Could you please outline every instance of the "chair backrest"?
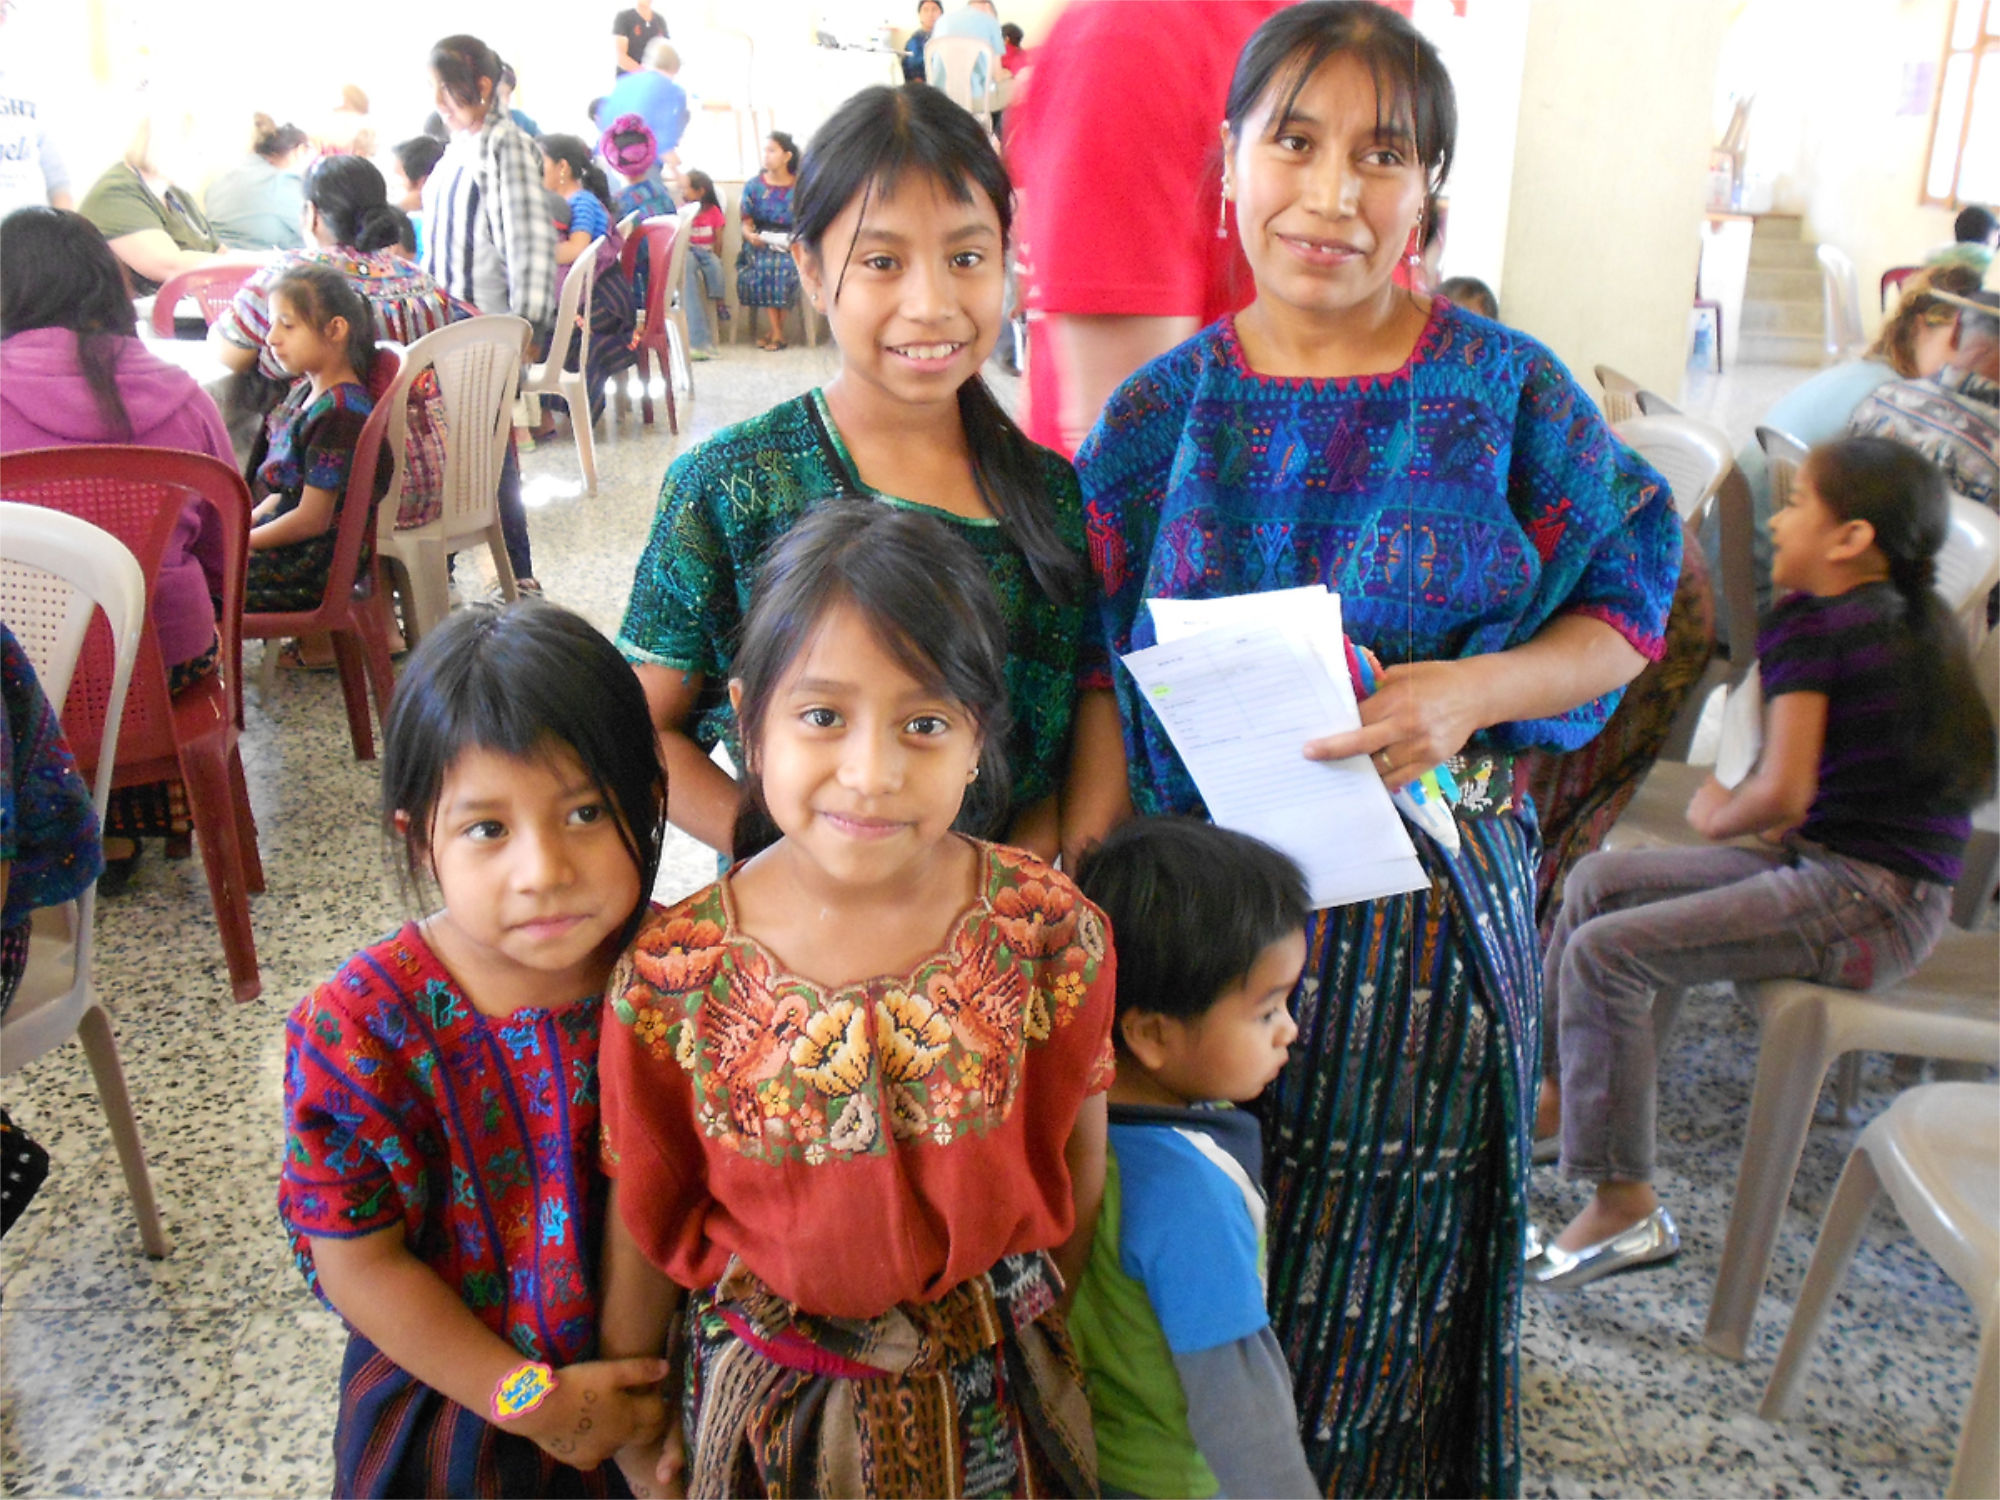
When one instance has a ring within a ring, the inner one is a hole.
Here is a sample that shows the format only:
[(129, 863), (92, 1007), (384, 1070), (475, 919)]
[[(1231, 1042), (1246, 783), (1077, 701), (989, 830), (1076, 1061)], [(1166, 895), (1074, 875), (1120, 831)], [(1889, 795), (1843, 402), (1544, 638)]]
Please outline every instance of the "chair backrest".
[(1677, 416), (1682, 414), (1679, 407), (1653, 392), (1642, 388), (1636, 392), (1635, 400), (1641, 414), (1647, 416)]
[(684, 291), (685, 268), (691, 242), (689, 233), (693, 220), (701, 210), (698, 202), (680, 206), (675, 215), (677, 231), (670, 247), (671, 254), (666, 268), (670, 291), (677, 296)]
[(1793, 482), (1809, 451), (1808, 446), (1800, 439), (1779, 429), (1761, 425), (1755, 428), (1756, 439), (1765, 457), (1770, 483), (1770, 503), (1774, 512), (1788, 503)]
[[(0, 502), (0, 613), (30, 659), (50, 704), (63, 704), (79, 664), (94, 617), (101, 609), (111, 644), (111, 670), (96, 742), (83, 746), (81, 727), (65, 723), (64, 734), (81, 763), (96, 765), (92, 799), (101, 826), (111, 793), (125, 703), (146, 623), (147, 578), (129, 548), (101, 528), (79, 518), (39, 506)], [(68, 956), (68, 1004), (11, 1013), (24, 1023), (9, 1029), (4, 1066), (14, 1068), (52, 1049), (73, 1031), (91, 998), (88, 987), (77, 982), (90, 974), (96, 890), (94, 883), (79, 896)]]
[(562, 282), (553, 331), (545, 359), (539, 363), (539, 373), (522, 384), (522, 391), (556, 390), (558, 381), (580, 339), (587, 340), (591, 301), (599, 255), (605, 244), (605, 236), (599, 236), (592, 239), (575, 261), (571, 263)]
[(621, 245), (628, 239), (643, 216), (640, 210), (635, 209), (621, 218), (615, 226), (615, 232)]
[(662, 337), (663, 319), (672, 294), (672, 276), (677, 245), (683, 261), (686, 253), (678, 217), (658, 216), (645, 221), (640, 230), (640, 238), (648, 258), (648, 278), (646, 316), (646, 337), (650, 343)]
[(1955, 492), (1949, 496), (1951, 515), (1949, 532), (1935, 560), (1936, 576), (1935, 588), (1967, 630), (1969, 646), (1979, 647), (1987, 632), (1987, 596), (2000, 581), (2000, 515)]
[[(149, 600), (168, 541), (187, 505), (203, 501), (216, 511), (223, 543), (222, 599), (217, 625), (225, 702), (218, 705), (240, 731), (242, 723), (241, 626), (250, 501), (242, 475), (212, 457), (175, 450), (119, 445), (87, 445), (22, 451), (9, 455), (0, 476), (0, 496), (85, 519), (116, 537), (131, 551), (146, 579)], [(121, 765), (178, 764), (175, 716), (155, 625), (148, 610), (119, 735)], [(115, 645), (108, 629), (98, 624), (88, 632), (75, 677), (65, 697), (62, 719), (81, 766), (95, 768), (95, 747), (104, 737), (115, 674)]]
[[(511, 409), (519, 387), (522, 349), (530, 328), (524, 319), (510, 315), (483, 315), (455, 323), (424, 336), (405, 350), (399, 375), (383, 403), (389, 411), (385, 440), (392, 455), (407, 452), (409, 386), (427, 369), (435, 370), (445, 417), (444, 471), (440, 485), (440, 511), (436, 520), (402, 532), (407, 537), (435, 534), (447, 539), (481, 533), (494, 517), (500, 477), (511, 428)], [(393, 541), (398, 507), (386, 500), (377, 509), (377, 541)]]
[[(377, 524), (375, 488), (381, 463), (393, 461), (393, 450), (384, 449), (384, 441), (390, 425), (390, 398), (399, 388), (401, 355), (379, 344), (367, 385), (377, 396), (354, 449), (338, 519), (334, 552), (320, 604), (311, 611), (245, 613), (244, 634), (252, 639), (266, 639), (321, 628), (315, 616), (345, 615), (346, 603), (362, 573), (361, 554), (366, 541), (375, 535)], [(383, 495), (386, 502), (395, 492), (394, 485)]]
[(165, 338), (175, 334), (175, 310), (184, 298), (192, 297), (199, 305), (205, 323), (212, 325), (223, 309), (230, 305), (237, 292), (260, 267), (254, 264), (245, 263), (201, 268), (178, 273), (162, 285), (154, 300), (151, 317), (153, 330)]
[(1641, 414), (1637, 400), (1640, 389), (1632, 379), (1607, 366), (1597, 365), (1594, 372), (1604, 392), (1604, 410), (1607, 420), (1615, 425)]
[(1822, 274), (1825, 349), (1829, 360), (1836, 360), (1863, 340), (1859, 306), (1857, 274), (1852, 260), (1837, 247), (1821, 244), (1816, 251)]
[(985, 79), (989, 90), (997, 74), (997, 62), (989, 46), (977, 37), (965, 36), (933, 37), (926, 45), (925, 57), (927, 64), (935, 57), (940, 71), (940, 88), (953, 102), (974, 113), (987, 109), (985, 98), (974, 100), (973, 79), (976, 65), (982, 56), (986, 59)]
[(1895, 288), (1900, 292), (1902, 284), (1922, 268), (1915, 266), (1899, 266), (1885, 270), (1880, 279), (1878, 293), (1882, 312), (1887, 312), (1890, 289)]
[(1685, 524), (1697, 525), (1733, 460), (1725, 434), (1705, 423), (1687, 416), (1638, 416), (1614, 425), (1614, 431), (1653, 465), (1671, 485), (1675, 507)]

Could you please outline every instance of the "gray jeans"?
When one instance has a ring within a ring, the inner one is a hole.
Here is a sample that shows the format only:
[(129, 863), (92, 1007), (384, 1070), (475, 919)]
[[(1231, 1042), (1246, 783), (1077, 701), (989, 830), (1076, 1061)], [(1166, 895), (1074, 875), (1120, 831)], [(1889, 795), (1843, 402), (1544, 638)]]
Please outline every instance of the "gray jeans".
[(1908, 974), (1933, 948), (1948, 919), (1951, 889), (1815, 848), (1800, 850), (1713, 847), (1599, 852), (1579, 863), (1567, 879), (1562, 910), (1545, 955), (1544, 1074), (1560, 1078), (1562, 1093), (1562, 1162), (1565, 1175), (1588, 1180), (1650, 1181), (1654, 1164), (1658, 1084), (1654, 1003), (1661, 993), (1704, 982), (1797, 978), (1859, 990), (1883, 987)]

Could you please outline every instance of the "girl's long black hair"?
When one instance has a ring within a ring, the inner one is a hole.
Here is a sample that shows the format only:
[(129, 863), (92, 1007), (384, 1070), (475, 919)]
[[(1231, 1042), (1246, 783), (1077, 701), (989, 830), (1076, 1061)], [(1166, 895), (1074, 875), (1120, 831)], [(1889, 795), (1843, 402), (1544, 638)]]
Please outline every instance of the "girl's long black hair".
[(345, 319), (348, 329), (344, 350), (350, 369), (365, 386), (375, 357), (375, 317), (373, 307), (341, 272), (324, 263), (306, 262), (290, 266), (271, 285), (268, 296), (273, 299), (282, 298), (322, 336), (334, 317)]
[[(987, 134), (974, 117), (939, 90), (912, 83), (898, 88), (875, 86), (856, 93), (827, 120), (809, 142), (793, 195), (795, 239), (817, 257), (830, 224), (859, 197), (864, 219), (870, 198), (887, 195), (910, 172), (929, 177), (957, 203), (972, 203), (977, 190), (992, 202), (1005, 241), (1012, 221), (1011, 182)], [(1046, 487), (1046, 457), (1008, 416), (980, 376), (975, 375), (959, 388), (958, 403), (980, 495), (1024, 557), (1039, 588), (1053, 601), (1067, 606), (1080, 598), (1087, 578), (1083, 559), (1060, 538)], [(845, 268), (830, 279), (835, 299)]]
[(737, 713), (744, 756), (741, 802), (732, 835), (733, 857), (746, 860), (782, 836), (767, 810), (757, 749), (773, 695), (797, 655), (808, 646), (830, 608), (843, 602), (860, 612), (883, 647), (911, 676), (968, 711), (983, 739), (977, 778), (969, 787), (953, 827), (980, 836), (997, 833), (1009, 806), (1010, 780), (1004, 744), (1010, 722), (1006, 682), (1007, 636), (998, 601), (982, 563), (966, 541), (933, 516), (863, 500), (833, 500), (815, 506), (772, 548), (758, 569), (752, 599), (731, 664), (731, 680), (741, 689)]
[[(454, 610), (436, 630), (425, 635), (401, 675), (383, 732), (381, 817), (407, 895), (422, 900), (429, 866), (430, 831), (446, 777), (461, 753), (474, 748), (520, 759), (539, 759), (564, 748), (572, 752), (615, 813), (620, 835), (640, 875), (640, 897), (618, 937), (621, 948), (636, 931), (658, 872), (665, 830), (666, 780), (643, 691), (634, 673), (609, 640), (579, 616), (545, 602), (524, 600), (504, 608), (482, 605)], [(397, 814), (407, 816), (407, 834), (397, 830)]]
[(0, 337), (41, 328), (61, 328), (75, 333), (78, 364), (112, 441), (129, 441), (133, 432), (129, 414), (118, 388), (116, 370), (122, 347), (118, 340), (137, 336), (136, 318), (122, 268), (94, 223), (75, 212), (33, 204), (16, 210), (0, 222)]
[(606, 175), (595, 159), (590, 147), (578, 136), (552, 132), (538, 137), (537, 144), (546, 158), (566, 163), (582, 187), (598, 199), (615, 222), (618, 216)]
[(1950, 530), (1949, 493), (1941, 470), (1915, 451), (1884, 437), (1851, 437), (1812, 448), (1803, 468), (1823, 504), (1841, 521), (1866, 521), (1874, 531), (1874, 545), (1888, 563), (1891, 583), (1904, 603), (1907, 641), (1899, 668), (1909, 688), (1898, 730), (1904, 759), (1915, 785), (1937, 788), (1938, 801), (1952, 808), (1970, 808), (1991, 790), (1995, 777), (1996, 745), (1994, 720), (1979, 686), (1961, 631), (1936, 590), (1936, 557)]

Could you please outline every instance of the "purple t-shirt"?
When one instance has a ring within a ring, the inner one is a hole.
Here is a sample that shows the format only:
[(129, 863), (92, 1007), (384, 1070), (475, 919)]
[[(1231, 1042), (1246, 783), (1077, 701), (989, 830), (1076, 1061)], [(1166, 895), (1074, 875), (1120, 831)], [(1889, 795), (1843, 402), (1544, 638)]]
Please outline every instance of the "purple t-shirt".
[(1827, 718), (1817, 792), (1799, 835), (1834, 852), (1916, 878), (1949, 884), (1956, 881), (1970, 830), (1969, 807), (1949, 805), (1944, 788), (1923, 782), (1909, 765), (1902, 737), (1917, 714), (1912, 676), (1905, 661), (1914, 644), (1903, 625), (1904, 603), (1893, 586), (1880, 582), (1827, 598), (1797, 593), (1782, 599), (1767, 618), (1759, 639), (1760, 676), (1766, 701), (1788, 692), (1817, 692), (1828, 697)]

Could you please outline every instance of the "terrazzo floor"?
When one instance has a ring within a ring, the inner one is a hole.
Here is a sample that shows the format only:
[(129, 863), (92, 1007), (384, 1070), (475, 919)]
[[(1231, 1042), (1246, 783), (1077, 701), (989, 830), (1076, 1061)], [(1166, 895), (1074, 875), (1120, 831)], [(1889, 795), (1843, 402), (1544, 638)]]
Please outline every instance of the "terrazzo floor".
[[(81, 1049), (67, 1046), (5, 1080), (0, 1100), (53, 1155), (51, 1179), (0, 1248), (0, 1490), (9, 1495), (324, 1495), (343, 1332), (296, 1276), (274, 1214), (284, 1013), (296, 996), (405, 914), (371, 819), (378, 770), (352, 759), (334, 677), (284, 672), (265, 694), (253, 668), (244, 756), (270, 888), (252, 902), (265, 993), (257, 1003), (232, 1003), (198, 863), (163, 863), (153, 847), (127, 895), (99, 904), (98, 990), (112, 1009), (173, 1251), (162, 1262), (145, 1259)], [(1529, 1296), (1522, 1321), (1524, 1488), (1531, 1495), (1916, 1495), (1942, 1492), (1973, 1370), (1977, 1332), (1970, 1305), (1885, 1212), (1869, 1230), (1814, 1363), (1801, 1420), (1773, 1426), (1754, 1414), (1823, 1209), (1854, 1132), (1828, 1125), (1812, 1132), (1744, 1365), (1717, 1360), (1698, 1342), (1729, 1202), (1754, 1061), (1755, 1028), (1729, 994), (1693, 995), (1663, 1072), (1661, 1190), (1682, 1223), (1687, 1249), (1675, 1264), (1558, 1299)], [(682, 446), (826, 378), (834, 364), (826, 345), (772, 355), (740, 346), (699, 367), (679, 439), (614, 412), (599, 439), (600, 495), (585, 498), (568, 444), (524, 457), (538, 574), (551, 598), (615, 629), (665, 466)], [(708, 852), (677, 835), (656, 893), (671, 898), (710, 878)], [(1786, 377), (1770, 371), (1754, 386), (1755, 409), (1729, 413), (1726, 393), (1704, 404), (1739, 439)], [(1559, 1225), (1581, 1195), (1543, 1168), (1534, 1183), (1539, 1218)], [(1864, 1115), (1892, 1096), (1885, 1063), (1865, 1075)]]

